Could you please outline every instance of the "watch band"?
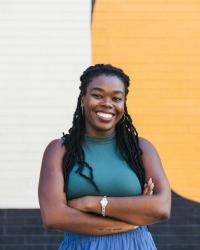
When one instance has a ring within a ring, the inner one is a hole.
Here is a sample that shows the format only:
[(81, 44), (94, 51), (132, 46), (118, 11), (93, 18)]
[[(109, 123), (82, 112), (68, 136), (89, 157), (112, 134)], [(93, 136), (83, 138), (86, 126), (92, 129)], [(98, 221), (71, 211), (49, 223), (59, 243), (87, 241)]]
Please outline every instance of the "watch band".
[(105, 216), (105, 206), (102, 206), (102, 216), (106, 217)]

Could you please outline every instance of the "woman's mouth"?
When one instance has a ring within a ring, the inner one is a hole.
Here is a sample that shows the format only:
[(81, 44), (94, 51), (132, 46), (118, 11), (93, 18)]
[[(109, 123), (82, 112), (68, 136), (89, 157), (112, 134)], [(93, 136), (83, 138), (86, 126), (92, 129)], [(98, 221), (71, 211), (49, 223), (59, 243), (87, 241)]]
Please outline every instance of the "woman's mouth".
[(101, 120), (108, 121), (112, 120), (112, 119), (114, 115), (109, 113), (100, 112), (96, 112), (96, 113), (99, 119), (100, 117)]

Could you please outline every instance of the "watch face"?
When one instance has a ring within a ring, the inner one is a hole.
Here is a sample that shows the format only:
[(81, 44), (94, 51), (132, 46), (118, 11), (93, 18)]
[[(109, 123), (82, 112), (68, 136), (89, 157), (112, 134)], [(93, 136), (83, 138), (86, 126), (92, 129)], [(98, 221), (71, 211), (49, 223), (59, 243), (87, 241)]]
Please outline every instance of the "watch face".
[(108, 202), (107, 199), (107, 198), (104, 197), (101, 201), (102, 206), (106, 206)]

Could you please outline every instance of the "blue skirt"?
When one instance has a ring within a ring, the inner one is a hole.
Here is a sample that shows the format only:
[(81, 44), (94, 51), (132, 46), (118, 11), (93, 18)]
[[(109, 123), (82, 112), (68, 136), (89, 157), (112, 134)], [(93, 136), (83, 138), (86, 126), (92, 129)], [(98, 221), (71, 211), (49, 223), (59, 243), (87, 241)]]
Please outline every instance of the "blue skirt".
[(125, 232), (108, 235), (97, 236), (93, 235), (89, 235), (74, 233), (70, 233), (66, 232), (64, 235), (64, 239), (61, 243), (58, 250), (155, 250), (157, 249), (154, 242), (150, 232), (146, 226), (139, 226), (138, 228)]

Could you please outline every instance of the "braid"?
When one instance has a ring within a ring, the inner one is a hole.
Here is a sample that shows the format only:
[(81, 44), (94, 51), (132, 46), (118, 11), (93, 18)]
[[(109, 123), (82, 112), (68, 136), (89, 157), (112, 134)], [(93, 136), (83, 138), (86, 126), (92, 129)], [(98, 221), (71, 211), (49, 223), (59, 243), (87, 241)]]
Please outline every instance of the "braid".
[[(91, 183), (98, 192), (100, 191), (97, 185), (94, 180), (93, 175), (93, 170), (91, 166), (85, 161), (84, 151), (82, 147), (82, 143), (84, 138), (85, 129), (85, 125), (84, 114), (82, 110), (81, 103), (81, 97), (86, 94), (87, 88), (90, 82), (96, 77), (101, 75), (112, 76), (116, 76), (124, 83), (125, 87), (125, 95), (127, 96), (128, 92), (129, 82), (129, 77), (120, 69), (113, 66), (109, 64), (96, 64), (96, 65), (88, 67), (83, 73), (80, 78), (81, 84), (79, 88), (80, 92), (78, 99), (76, 110), (73, 117), (72, 127), (68, 130), (69, 134), (63, 134), (63, 143), (66, 147), (66, 152), (63, 158), (63, 164), (64, 184), (65, 182), (64, 190), (67, 194), (68, 186), (68, 182), (69, 174), (72, 169), (76, 161), (79, 167), (76, 172), (80, 174), (84, 178), (91, 182)], [(135, 128), (132, 123), (132, 120), (127, 110), (126, 103), (125, 105), (124, 116), (124, 120), (119, 122), (116, 126), (116, 136), (117, 144), (122, 155), (127, 162), (131, 167), (138, 177), (141, 184), (142, 190), (144, 185), (145, 179), (144, 167), (142, 161), (141, 156), (142, 152), (139, 147), (138, 134)], [(89, 172), (89, 177), (82, 173), (84, 167), (88, 168)]]
[(120, 151), (122, 155), (135, 173), (138, 177), (143, 190), (144, 185), (145, 181), (145, 172), (143, 163), (141, 158), (142, 152), (142, 151), (139, 146), (138, 132), (137, 131), (133, 125), (132, 120), (129, 114), (128, 113), (126, 105), (125, 104), (124, 118), (123, 122), (119, 122), (116, 127), (116, 131), (117, 143)]

